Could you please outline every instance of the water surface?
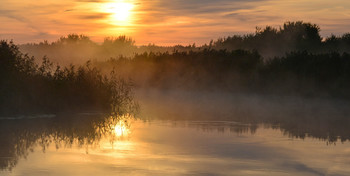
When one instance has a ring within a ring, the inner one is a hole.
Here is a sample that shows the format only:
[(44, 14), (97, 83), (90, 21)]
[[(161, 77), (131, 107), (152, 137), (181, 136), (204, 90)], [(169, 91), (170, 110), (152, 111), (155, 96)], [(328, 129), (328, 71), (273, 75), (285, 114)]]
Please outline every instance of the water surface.
[[(224, 99), (215, 100), (215, 104), (206, 102), (213, 102), (213, 95), (207, 95), (196, 99), (190, 96), (199, 97), (195, 95), (174, 96), (169, 94), (160, 98), (148, 93), (146, 97), (139, 97), (142, 108), (139, 118), (126, 115), (120, 117), (103, 114), (72, 114), (68, 116), (54, 116), (50, 115), (27, 118), (1, 118), (0, 123), (0, 175), (133, 175), (350, 175), (350, 163), (349, 122), (343, 112), (323, 104), (304, 105), (304, 103), (284, 103), (279, 100), (274, 104), (270, 99), (268, 105), (260, 98), (244, 98), (236, 96), (234, 98), (223, 95)], [(280, 107), (266, 111), (267, 107), (275, 107), (276, 104), (285, 105), (293, 105), (284, 109)], [(313, 113), (297, 111), (294, 109), (317, 110)], [(237, 105), (236, 108), (227, 108), (232, 106), (222, 106), (218, 103)], [(185, 101), (184, 97), (190, 97), (189, 101)], [(239, 103), (241, 107), (237, 108)]]

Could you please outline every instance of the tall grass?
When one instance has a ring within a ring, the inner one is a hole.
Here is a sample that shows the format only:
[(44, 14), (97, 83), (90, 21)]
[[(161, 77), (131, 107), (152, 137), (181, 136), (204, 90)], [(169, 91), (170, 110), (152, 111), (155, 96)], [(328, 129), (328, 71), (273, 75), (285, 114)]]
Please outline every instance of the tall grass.
[(108, 75), (104, 75), (96, 68), (92, 67), (89, 61), (83, 66), (77, 66), (71, 65), (67, 67), (62, 67), (54, 64), (44, 57), (41, 64), (36, 64), (34, 57), (30, 57), (21, 53), (16, 45), (12, 42), (0, 41), (0, 115), (8, 115), (42, 113), (59, 113), (70, 112), (93, 111), (102, 111), (119, 113), (123, 113), (133, 102), (132, 86), (130, 82), (116, 76), (115, 71)]

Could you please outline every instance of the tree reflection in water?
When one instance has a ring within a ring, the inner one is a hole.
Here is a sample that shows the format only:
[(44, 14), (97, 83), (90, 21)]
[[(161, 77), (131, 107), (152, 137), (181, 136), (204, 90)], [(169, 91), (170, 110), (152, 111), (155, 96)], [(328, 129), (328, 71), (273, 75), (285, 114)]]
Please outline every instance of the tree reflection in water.
[(119, 139), (127, 136), (130, 132), (130, 122), (133, 118), (133, 116), (128, 114), (121, 116), (95, 115), (76, 115), (73, 117), (67, 116), (63, 117), (51, 118), (23, 119), (1, 120), (0, 127), (0, 170), (8, 169), (11, 170), (17, 163), (20, 158), (26, 158), (38, 145), (44, 153), (50, 145), (55, 145), (56, 149), (71, 147), (74, 145), (81, 147), (93, 146), (98, 145), (100, 140), (103, 138), (108, 138), (112, 143)]
[[(111, 145), (121, 139), (127, 138), (131, 131), (132, 121), (136, 118), (132, 115), (115, 116), (105, 115), (81, 115), (75, 115), (62, 117), (25, 119), (0, 120), (0, 170), (10, 170), (15, 167), (21, 158), (25, 158), (38, 147), (44, 152), (48, 149), (48, 147), (54, 145), (57, 149), (75, 147), (86, 148), (99, 146), (102, 139), (108, 139)], [(215, 120), (211, 119), (206, 121), (202, 120), (177, 121), (173, 120), (169, 121), (170, 126), (190, 128), (198, 129), (204, 132), (212, 132), (242, 134), (248, 133), (255, 134), (259, 128), (269, 128), (281, 130), (286, 135), (290, 137), (301, 138), (311, 137), (326, 141), (326, 143), (335, 143), (338, 141), (344, 142), (350, 139), (350, 129), (348, 128), (350, 122), (346, 116), (324, 116), (315, 118), (314, 116), (289, 116), (285, 115), (282, 117), (277, 115), (251, 116), (240, 116), (236, 114), (237, 116), (226, 119)]]

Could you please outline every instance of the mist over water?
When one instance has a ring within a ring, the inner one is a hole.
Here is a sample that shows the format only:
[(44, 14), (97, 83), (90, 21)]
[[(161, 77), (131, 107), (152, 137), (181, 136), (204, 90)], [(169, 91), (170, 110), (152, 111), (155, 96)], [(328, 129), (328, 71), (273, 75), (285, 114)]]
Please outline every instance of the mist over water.
[[(162, 175), (166, 174), (175, 175), (191, 174), (200, 175), (206, 174), (235, 175), (247, 174), (270, 175), (346, 175), (350, 173), (346, 166), (349, 162), (348, 158), (349, 138), (348, 134), (347, 121), (338, 117), (326, 119), (327, 115), (334, 115), (334, 111), (322, 110), (328, 114), (321, 118), (298, 116), (300, 111), (294, 113), (290, 111), (272, 115), (277, 111), (267, 107), (281, 107), (287, 104), (299, 104), (297, 103), (281, 103), (257, 106), (264, 101), (261, 97), (241, 95), (226, 99), (229, 95), (220, 95), (214, 92), (199, 93), (176, 91), (146, 91), (141, 93), (139, 89), (135, 97), (140, 102), (141, 110), (136, 120), (133, 116), (116, 117), (92, 114), (74, 114), (64, 117), (20, 119), (1, 119), (0, 153), (1, 169), (0, 173), (6, 175), (76, 175), (109, 174), (128, 175), (132, 174), (151, 175)], [(243, 112), (238, 110), (231, 106), (218, 108), (219, 103), (231, 104), (254, 103)], [(307, 111), (310, 106), (306, 106), (303, 112)], [(334, 120), (339, 123), (328, 124)]]
[(349, 117), (348, 102), (335, 99), (320, 99), (296, 97), (284, 96), (277, 96), (253, 94), (236, 94), (227, 92), (209, 91), (179, 91), (169, 90), (165, 91), (149, 90), (138, 90), (137, 93), (141, 107), (143, 118), (151, 118), (163, 120), (188, 120), (199, 121), (203, 120), (214, 121), (230, 121), (256, 125), (265, 125), (276, 128), (279, 128), (292, 136), (303, 138), (307, 136), (313, 137), (330, 142), (334, 142), (339, 140), (344, 141), (349, 140), (347, 127), (349, 124), (348, 115)]
[[(130, 37), (106, 38), (103, 44), (94, 43), (87, 36), (72, 34), (52, 43), (26, 44), (18, 47), (11, 42), (1, 41), (0, 52), (0, 153), (0, 175), (349, 175), (350, 121), (349, 117), (350, 93), (350, 75), (349, 34), (321, 39), (318, 25), (300, 22), (288, 22), (278, 29), (267, 27), (253, 34), (223, 38), (202, 46), (194, 45), (165, 47), (152, 45), (136, 46)], [(46, 55), (42, 63), (37, 59)], [(21, 52), (28, 52), (33, 58)]]
[(138, 114), (129, 116), (110, 116), (106, 114), (86, 113), (72, 114), (64, 116), (41, 116), (30, 118), (1, 119), (0, 147), (1, 174), (8, 175), (76, 175), (109, 174), (128, 175), (132, 174), (151, 175), (181, 175), (188, 174), (201, 175), (205, 174), (236, 175), (296, 175), (346, 175), (350, 173), (346, 165), (350, 162), (348, 159), (349, 137), (348, 103), (334, 99), (320, 99), (296, 97), (266, 96), (254, 94), (235, 94), (230, 92), (151, 89), (136, 89), (134, 98), (140, 104), (140, 110)]

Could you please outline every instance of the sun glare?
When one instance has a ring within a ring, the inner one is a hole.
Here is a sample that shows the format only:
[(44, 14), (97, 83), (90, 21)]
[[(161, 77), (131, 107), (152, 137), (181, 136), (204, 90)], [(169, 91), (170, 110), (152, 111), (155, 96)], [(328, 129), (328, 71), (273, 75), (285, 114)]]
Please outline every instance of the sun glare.
[(131, 3), (121, 2), (115, 2), (113, 3), (107, 3), (104, 8), (104, 11), (111, 14), (112, 20), (113, 20), (122, 24), (129, 22), (131, 14), (131, 12), (134, 7), (135, 6)]
[(114, 126), (114, 130), (113, 132), (116, 137), (121, 137), (125, 136), (123, 137), (127, 136), (130, 132), (130, 130), (128, 126), (125, 121), (121, 120)]

